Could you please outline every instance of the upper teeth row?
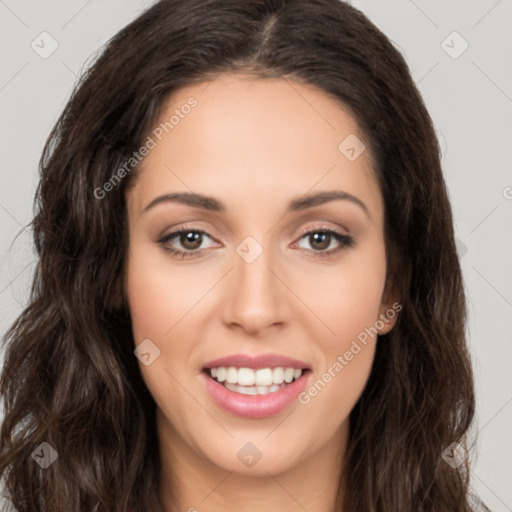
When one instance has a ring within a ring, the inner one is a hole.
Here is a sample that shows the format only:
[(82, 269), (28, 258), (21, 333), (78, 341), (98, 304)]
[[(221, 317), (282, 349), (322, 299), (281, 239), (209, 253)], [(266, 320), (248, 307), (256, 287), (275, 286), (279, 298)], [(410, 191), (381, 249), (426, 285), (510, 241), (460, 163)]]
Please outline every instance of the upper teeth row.
[(265, 368), (254, 370), (250, 368), (220, 367), (215, 368), (211, 368), (211, 376), (221, 382), (227, 381), (227, 383), (250, 386), (255, 385), (263, 386), (267, 385), (287, 383), (291, 383), (294, 379), (298, 379), (302, 373), (302, 369), (286, 368), (281, 367), (271, 368)]

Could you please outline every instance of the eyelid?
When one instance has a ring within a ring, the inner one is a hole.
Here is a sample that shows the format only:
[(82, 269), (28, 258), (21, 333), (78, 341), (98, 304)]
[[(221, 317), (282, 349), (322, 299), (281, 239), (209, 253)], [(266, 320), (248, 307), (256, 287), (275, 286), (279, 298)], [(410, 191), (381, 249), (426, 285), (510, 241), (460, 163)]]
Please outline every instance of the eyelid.
[[(339, 227), (333, 227), (321, 222), (318, 223), (303, 229), (298, 236), (303, 236), (304, 234), (308, 234), (312, 232), (313, 231), (330, 231), (335, 232), (341, 236), (350, 236), (350, 234), (348, 233), (341, 233)], [(344, 228), (346, 231), (349, 231)]]
[[(294, 245), (307, 235), (319, 232), (323, 232), (333, 237), (337, 240), (339, 245), (337, 248), (326, 251), (320, 251), (308, 250), (308, 252), (312, 252), (314, 256), (332, 256), (343, 250), (355, 246), (355, 239), (349, 234), (343, 234), (336, 228), (330, 227), (324, 224), (310, 226), (304, 228), (294, 240)], [(157, 244), (162, 246), (164, 250), (183, 259), (201, 256), (206, 249), (198, 249), (191, 251), (182, 250), (170, 248), (165, 245), (167, 241), (178, 236), (183, 233), (193, 232), (202, 234), (215, 241), (214, 237), (204, 230), (190, 225), (182, 225), (177, 227), (168, 233), (159, 237)]]
[[(212, 236), (206, 231), (197, 227), (186, 225), (182, 225), (172, 229), (172, 230), (167, 233), (159, 236), (157, 240), (157, 244), (163, 245), (169, 240), (178, 236), (183, 233), (193, 232), (202, 234), (215, 241), (214, 237)], [(206, 249), (201, 249), (193, 251), (186, 251), (191, 254), (200, 252)]]
[(315, 225), (303, 230), (294, 243), (294, 244), (298, 243), (306, 236), (314, 233), (321, 232), (326, 233), (330, 236), (335, 238), (338, 243), (338, 247), (325, 251), (326, 250), (320, 251), (308, 250), (308, 252), (313, 254), (313, 257), (327, 257), (331, 256), (333, 257), (343, 251), (351, 248), (355, 246), (356, 242), (353, 236), (349, 234), (344, 234), (339, 231), (339, 229), (330, 227), (325, 225)]
[(168, 239), (170, 235), (175, 236), (180, 233), (185, 231), (188, 232), (194, 232), (201, 233), (207, 236), (212, 239), (216, 239), (209, 232), (202, 228), (197, 225), (193, 225), (185, 223), (186, 224), (179, 224), (172, 227), (164, 229), (158, 237), (157, 241), (167, 238)]

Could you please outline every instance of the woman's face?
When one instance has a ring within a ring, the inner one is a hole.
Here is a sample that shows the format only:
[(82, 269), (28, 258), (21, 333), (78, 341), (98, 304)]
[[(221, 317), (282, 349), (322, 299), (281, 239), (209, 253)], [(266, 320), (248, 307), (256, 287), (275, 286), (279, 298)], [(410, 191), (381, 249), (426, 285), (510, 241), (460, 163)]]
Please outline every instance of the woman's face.
[(362, 135), (353, 118), (319, 89), (283, 79), (259, 79), (225, 73), (211, 82), (184, 87), (174, 94), (146, 144), (149, 149), (134, 187), (127, 192), (130, 239), (125, 283), (135, 338), (143, 378), (157, 405), (157, 426), (163, 448), (229, 471), (251, 474), (278, 473), (313, 461), (321, 454), (337, 455), (348, 435), (348, 418), (368, 379), (376, 344), (375, 325), (383, 335), (393, 327), (392, 301), (383, 301), (386, 270), (383, 199), (370, 166), (369, 149), (361, 146)]

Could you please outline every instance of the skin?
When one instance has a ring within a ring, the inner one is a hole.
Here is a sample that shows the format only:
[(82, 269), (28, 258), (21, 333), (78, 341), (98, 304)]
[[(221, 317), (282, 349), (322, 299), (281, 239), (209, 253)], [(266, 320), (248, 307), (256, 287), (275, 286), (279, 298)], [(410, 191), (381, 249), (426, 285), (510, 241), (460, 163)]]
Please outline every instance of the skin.
[[(135, 346), (148, 337), (161, 352), (148, 367), (138, 361), (143, 378), (157, 405), (157, 430), (162, 461), (160, 495), (166, 512), (192, 510), (295, 511), (326, 512), (334, 502), (349, 431), (349, 414), (364, 389), (372, 365), (377, 337), (373, 337), (306, 405), (295, 401), (280, 414), (264, 419), (244, 419), (228, 413), (217, 406), (206, 391), (200, 371), (205, 362), (238, 352), (254, 355), (271, 352), (301, 359), (313, 367), (306, 390), (349, 348), (358, 335), (388, 312), (397, 297), (385, 293), (386, 266), (383, 200), (372, 169), (369, 148), (351, 162), (337, 149), (340, 142), (351, 133), (365, 140), (354, 119), (336, 102), (317, 88), (286, 79), (259, 79), (243, 75), (223, 74), (212, 81), (184, 87), (171, 97), (160, 119), (165, 121), (192, 96), (199, 102), (144, 158), (136, 183), (127, 193), (130, 241), (126, 267), (125, 288), (132, 318)], [(301, 211), (286, 213), (287, 203), (308, 193), (341, 189), (363, 201), (369, 212), (349, 200), (332, 201)], [(143, 212), (157, 196), (174, 192), (193, 192), (212, 196), (226, 205), (226, 212), (211, 212), (175, 202), (162, 202)], [(177, 235), (165, 244), (181, 251), (202, 249), (200, 256), (184, 259), (168, 254), (157, 240), (183, 226), (208, 233), (196, 245)], [(323, 257), (318, 255), (341, 247), (335, 237), (320, 244), (304, 232), (314, 229), (319, 233), (328, 228), (353, 237), (355, 245)], [(235, 251), (248, 235), (256, 239), (264, 252), (250, 264)], [(245, 467), (236, 454), (249, 441), (263, 454), (253, 467)], [(386, 320), (379, 333), (386, 334), (395, 325), (396, 319)]]

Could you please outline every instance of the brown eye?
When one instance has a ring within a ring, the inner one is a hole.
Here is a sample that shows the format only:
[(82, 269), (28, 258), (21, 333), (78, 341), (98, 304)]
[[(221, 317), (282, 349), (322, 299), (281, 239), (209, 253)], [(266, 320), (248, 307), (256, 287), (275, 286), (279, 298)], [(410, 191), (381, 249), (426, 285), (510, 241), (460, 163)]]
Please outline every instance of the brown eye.
[(211, 239), (212, 238), (203, 231), (195, 229), (186, 228), (182, 228), (164, 236), (156, 242), (167, 252), (175, 256), (186, 258), (198, 256), (202, 253), (204, 248), (200, 248), (206, 236)]
[(329, 247), (331, 240), (331, 235), (324, 232), (319, 233), (314, 233), (309, 235), (309, 239), (312, 247), (316, 249), (323, 250), (327, 249)]
[[(355, 242), (354, 238), (348, 235), (344, 235), (333, 230), (327, 229), (314, 229), (316, 230), (311, 230), (303, 234), (300, 239), (306, 239), (311, 247), (311, 249), (315, 254), (315, 256), (328, 256), (333, 255), (341, 250), (355, 246)], [(333, 241), (338, 242), (338, 246), (330, 250), (325, 250), (330, 247)]]
[(196, 250), (201, 246), (203, 234), (199, 232), (189, 231), (190, 232), (181, 233), (179, 236), (179, 240), (183, 247), (188, 250)]

